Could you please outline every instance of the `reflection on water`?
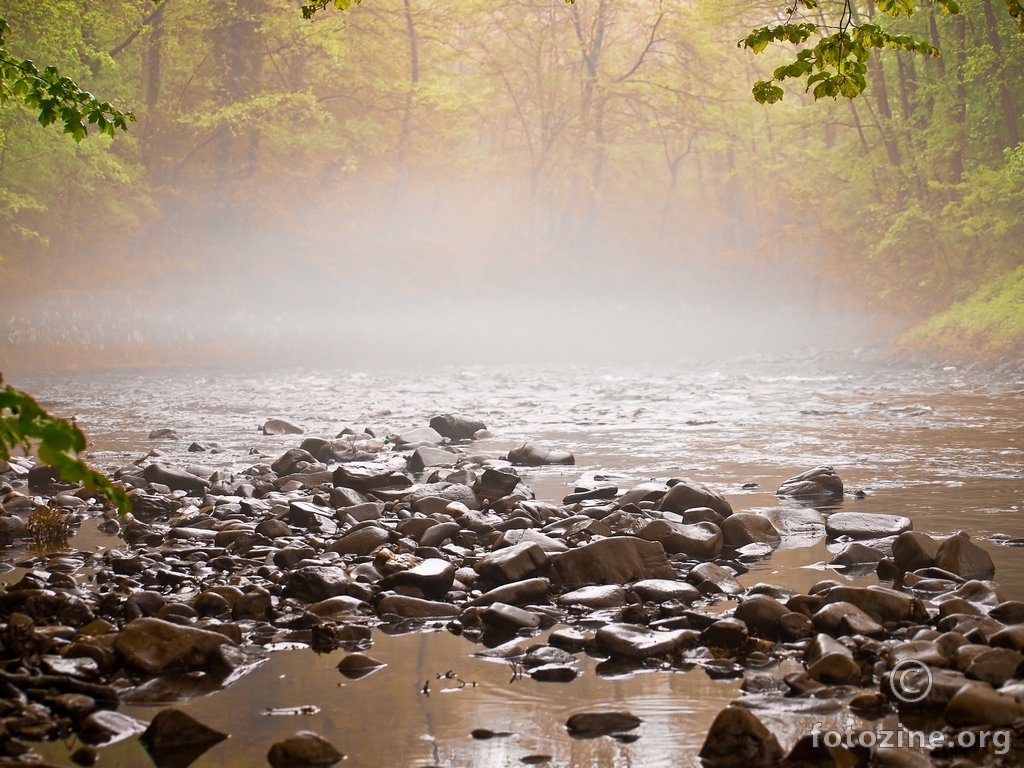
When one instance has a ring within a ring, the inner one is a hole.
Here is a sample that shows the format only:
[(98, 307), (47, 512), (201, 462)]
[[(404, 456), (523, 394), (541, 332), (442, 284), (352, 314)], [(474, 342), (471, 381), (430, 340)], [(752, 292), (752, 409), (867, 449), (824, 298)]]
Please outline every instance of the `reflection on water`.
[[(349, 424), (393, 431), (423, 425), (438, 412), (462, 412), (486, 421), (494, 436), (474, 445), (474, 451), (496, 454), (529, 439), (575, 452), (578, 466), (526, 469), (524, 477), (543, 499), (561, 499), (585, 471), (616, 472), (634, 480), (686, 476), (723, 492), (737, 511), (762, 511), (779, 507), (774, 491), (785, 478), (823, 462), (834, 465), (850, 490), (865, 490), (866, 499), (845, 498), (841, 509), (909, 515), (918, 530), (941, 534), (966, 529), (992, 553), (1005, 597), (1024, 597), (1024, 567), (1018, 549), (999, 542), (1024, 538), (1024, 384), (1018, 377), (977, 371), (881, 369), (843, 361), (792, 359), (640, 371), (459, 369), (407, 372), (176, 372), (87, 374), (19, 382), (64, 416), (76, 416), (92, 438), (93, 460), (107, 469), (138, 459), (156, 445), (170, 462), (240, 469), (298, 445), (296, 436), (263, 436), (257, 429), (268, 417), (288, 418), (316, 436), (332, 436)], [(347, 680), (335, 668), (343, 653), (318, 656), (309, 650), (282, 651), (222, 692), (180, 705), (199, 720), (232, 735), (194, 763), (195, 767), (263, 765), (269, 745), (303, 728), (321, 733), (349, 757), (347, 765), (522, 765), (524, 756), (551, 755), (551, 764), (565, 766), (673, 766), (693, 764), (707, 728), (719, 709), (737, 695), (737, 682), (713, 682), (699, 669), (603, 679), (591, 659), (580, 662), (585, 674), (571, 684), (537, 683), (527, 678), (511, 682), (507, 665), (473, 657), (481, 648), (445, 632), (391, 637), (377, 633), (371, 654), (389, 665), (365, 679)], [(804, 591), (820, 579), (848, 577), (820, 566), (832, 556), (824, 540), (791, 541), (740, 578), (746, 585), (768, 581)], [(638, 741), (572, 740), (563, 725), (574, 712), (626, 709), (643, 718)], [(104, 749), (104, 765), (149, 765), (135, 739)], [(87, 526), (72, 545), (89, 552), (119, 543)], [(269, 709), (310, 706), (319, 708), (315, 715), (267, 715)], [(151, 429), (175, 428), (179, 441), (148, 442)], [(69, 766), (64, 745), (47, 745), (46, 758)], [(469, 735), (480, 727), (513, 735), (484, 740)], [(216, 452), (188, 453), (192, 441), (217, 445)], [(123, 711), (147, 720), (156, 709), (125, 706)], [(450, 669), (469, 685), (436, 678)]]
[[(716, 712), (737, 695), (737, 681), (712, 681), (699, 668), (688, 672), (651, 672), (609, 680), (596, 675), (594, 661), (581, 656), (583, 674), (572, 684), (539, 683), (525, 676), (514, 680), (509, 665), (476, 657), (481, 647), (443, 631), (399, 636), (374, 635), (373, 657), (387, 663), (379, 672), (353, 682), (335, 669), (344, 652), (319, 655), (308, 649), (277, 652), (265, 663), (221, 693), (176, 705), (208, 726), (232, 734), (193, 763), (194, 767), (246, 768), (264, 764), (269, 745), (304, 728), (322, 734), (347, 756), (346, 766), (520, 766), (529, 755), (550, 755), (555, 766), (678, 766), (692, 763)], [(577, 712), (627, 710), (643, 719), (636, 742), (625, 744), (608, 737), (580, 740), (569, 737), (563, 725)], [(103, 765), (146, 765), (150, 762), (136, 740), (127, 740), (103, 749)], [(269, 710), (286, 707), (318, 707), (315, 715), (268, 715)], [(119, 711), (148, 721), (160, 708), (122, 706)], [(49, 744), (43, 751), (48, 759), (58, 759), (67, 749), (62, 745)], [(470, 733), (478, 728), (511, 735), (479, 740)], [(429, 696), (421, 691), (429, 680)], [(538, 640), (523, 640), (524, 647)]]

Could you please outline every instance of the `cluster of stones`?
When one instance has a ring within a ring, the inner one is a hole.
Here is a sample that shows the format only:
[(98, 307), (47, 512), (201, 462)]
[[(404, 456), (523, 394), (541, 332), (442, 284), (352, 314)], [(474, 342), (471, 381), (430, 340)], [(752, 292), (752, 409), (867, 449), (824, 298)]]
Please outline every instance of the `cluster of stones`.
[[(146, 726), (117, 715), (118, 702), (170, 701), (213, 690), (255, 663), (276, 642), (304, 642), (317, 651), (346, 650), (341, 672), (358, 677), (376, 664), (368, 655), (373, 627), (398, 632), (439, 625), (503, 651), (518, 668), (538, 681), (569, 682), (576, 678), (580, 653), (600, 660), (599, 669), (703, 667), (712, 677), (746, 677), (747, 694), (717, 717), (700, 756), (711, 766), (861, 765), (863, 754), (799, 742), (787, 756), (755, 712), (794, 699), (832, 702), (870, 719), (898, 709), (885, 675), (901, 660), (914, 659), (932, 668), (935, 685), (914, 710), (943, 718), (949, 726), (1011, 725), (1024, 714), (1024, 686), (1015, 681), (1024, 656), (1024, 604), (1001, 600), (989, 556), (963, 533), (939, 540), (914, 531), (906, 517), (834, 512), (827, 518), (813, 507), (843, 499), (843, 485), (831, 467), (817, 467), (786, 482), (777, 493), (813, 505), (788, 503), (767, 514), (737, 513), (719, 493), (682, 479), (646, 482), (622, 489), (597, 481), (584, 484), (559, 503), (537, 500), (515, 467), (573, 461), (572, 454), (527, 444), (499, 458), (470, 452), (485, 425), (464, 417), (440, 416), (427, 427), (381, 438), (371, 430), (347, 430), (334, 439), (309, 438), (274, 460), (235, 473), (141, 461), (113, 473), (132, 498), (133, 514), (121, 520), (80, 489), (55, 487), (52, 475), (16, 461), (2, 466), (0, 535), (15, 539), (28, 533), (27, 517), (42, 501), (67, 511), (73, 522), (102, 513), (126, 545), (100, 554), (65, 552), (29, 558), (27, 574), (0, 593), (0, 645), (3, 655), (0, 737), (5, 755), (32, 757), (27, 742), (76, 735), (83, 745), (73, 758), (90, 765), (100, 745), (133, 731), (153, 754), (196, 755), (224, 737), (171, 707)], [(762, 556), (789, 536), (810, 532), (849, 542), (834, 560), (837, 566), (874, 568), (885, 585), (863, 587), (823, 580), (804, 595), (770, 584), (741, 587), (744, 559)], [(317, 734), (303, 732), (268, 749), (273, 768), (333, 764), (343, 756)], [(621, 736), (640, 722), (628, 713), (583, 713), (566, 725), (571, 736)], [(878, 750), (875, 760), (903, 759), (910, 766), (921, 754)], [(781, 660), (801, 667), (777, 678), (751, 670), (779, 669)], [(549, 629), (544, 643), (502, 645)]]

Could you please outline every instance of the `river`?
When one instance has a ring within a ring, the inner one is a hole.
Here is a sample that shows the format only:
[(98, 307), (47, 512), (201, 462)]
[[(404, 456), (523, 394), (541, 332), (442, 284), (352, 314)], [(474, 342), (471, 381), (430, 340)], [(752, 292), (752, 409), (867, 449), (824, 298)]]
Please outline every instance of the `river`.
[[(332, 437), (347, 425), (392, 432), (426, 424), (437, 413), (458, 412), (482, 419), (493, 436), (474, 445), (474, 452), (497, 454), (528, 440), (575, 453), (577, 465), (524, 470), (524, 477), (542, 499), (559, 500), (587, 473), (614, 475), (621, 486), (651, 478), (686, 477), (722, 492), (737, 511), (765, 511), (783, 503), (773, 494), (783, 480), (820, 463), (833, 465), (849, 491), (842, 510), (906, 514), (918, 530), (942, 535), (965, 529), (992, 554), (1006, 597), (1024, 597), (1024, 565), (1017, 545), (1024, 544), (1024, 370), (893, 365), (865, 351), (623, 368), (558, 366), (379, 369), (195, 370), (73, 373), (58, 377), (32, 376), (9, 382), (33, 392), (53, 411), (76, 419), (92, 440), (90, 458), (100, 469), (114, 469), (158, 448), (168, 462), (240, 469), (299, 445), (302, 436), (265, 436), (257, 428), (270, 417), (289, 419), (311, 435)], [(203, 722), (231, 735), (191, 764), (196, 768), (263, 765), (269, 744), (303, 728), (321, 733), (346, 754), (349, 766), (517, 766), (550, 756), (549, 764), (563, 766), (674, 766), (694, 764), (705, 733), (718, 710), (738, 695), (739, 680), (712, 680), (701, 670), (616, 675), (585, 659), (581, 677), (567, 686), (518, 678), (507, 664), (477, 656), (484, 648), (440, 630), (391, 636), (375, 631), (369, 654), (388, 665), (369, 677), (350, 681), (334, 669), (343, 652), (319, 655), (306, 648), (283, 648), (223, 691), (178, 705)], [(803, 590), (822, 578), (859, 579), (822, 566), (832, 556), (823, 540), (798, 539), (753, 564), (741, 583), (771, 582)], [(564, 721), (577, 711), (625, 709), (643, 718), (637, 741), (573, 740), (566, 735)], [(149, 759), (134, 739), (103, 748), (102, 765), (147, 765)], [(124, 544), (86, 524), (69, 546), (92, 550)], [(68, 745), (50, 744), (39, 750), (55, 764), (71, 765)], [(157, 428), (174, 428), (180, 440), (153, 442), (147, 435)], [(146, 721), (158, 709), (126, 704), (121, 711)], [(512, 734), (489, 739), (472, 738), (474, 728)], [(202, 454), (187, 451), (193, 441), (214, 449)]]

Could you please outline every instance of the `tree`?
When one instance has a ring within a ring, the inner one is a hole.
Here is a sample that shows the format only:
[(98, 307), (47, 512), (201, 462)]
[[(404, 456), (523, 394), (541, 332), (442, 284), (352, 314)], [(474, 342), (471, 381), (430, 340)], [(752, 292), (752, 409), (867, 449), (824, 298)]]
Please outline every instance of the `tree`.
[[(820, 11), (818, 0), (794, 0), (784, 10), (778, 23), (757, 28), (739, 42), (739, 46), (760, 54), (772, 43), (787, 43), (803, 46), (816, 36), (817, 42), (801, 49), (793, 61), (776, 69), (771, 80), (757, 80), (752, 90), (755, 100), (762, 104), (779, 102), (784, 96), (783, 80), (791, 79), (805, 81), (815, 100), (825, 97), (837, 98), (841, 96), (853, 98), (861, 94), (867, 86), (867, 62), (871, 51), (889, 48), (938, 57), (941, 51), (929, 42), (909, 34), (895, 34), (870, 21), (858, 21), (852, 0), (843, 0), (837, 17), (830, 18)], [(912, 16), (918, 8), (914, 0), (879, 0), (876, 10), (893, 19)], [(310, 19), (318, 12), (333, 4), (337, 9), (346, 10), (361, 0), (317, 0), (300, 8), (305, 19)], [(1004, 0), (1009, 14), (1020, 22), (1020, 29), (1024, 33), (1024, 4), (1019, 0)], [(957, 14), (961, 11), (956, 0), (933, 0), (946, 13)], [(816, 13), (818, 18), (803, 18), (801, 12)], [(569, 4), (575, 4), (575, 0), (565, 0)]]
[[(134, 117), (130, 112), (123, 112), (83, 90), (71, 79), (61, 75), (55, 66), (46, 66), (41, 70), (30, 60), (17, 58), (6, 49), (3, 41), (10, 28), (5, 18), (0, 18), (0, 103), (17, 102), (34, 111), (41, 126), (48, 126), (58, 121), (63, 124), (63, 130), (77, 142), (88, 136), (90, 124), (100, 133), (113, 136), (116, 130), (125, 130)], [(44, 463), (58, 468), (63, 479), (69, 482), (79, 482), (109, 498), (123, 514), (130, 510), (130, 503), (124, 491), (114, 486), (109, 479), (89, 467), (78, 455), (86, 446), (85, 436), (75, 425), (49, 414), (28, 394), (7, 385), (0, 392), (0, 459), (8, 460), (12, 449), (20, 447), (27, 453), (37, 440), (37, 455)]]

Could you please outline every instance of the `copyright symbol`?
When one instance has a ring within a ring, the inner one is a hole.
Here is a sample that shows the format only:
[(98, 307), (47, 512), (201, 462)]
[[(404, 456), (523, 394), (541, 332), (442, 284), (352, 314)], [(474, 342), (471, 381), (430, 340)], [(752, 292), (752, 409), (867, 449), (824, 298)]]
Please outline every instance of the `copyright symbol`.
[[(896, 664), (890, 672), (890, 688), (894, 696), (904, 703), (915, 703), (924, 699), (930, 692), (933, 684), (932, 673), (928, 666), (920, 661), (912, 659), (904, 659)], [(922, 672), (925, 679), (919, 678)]]

